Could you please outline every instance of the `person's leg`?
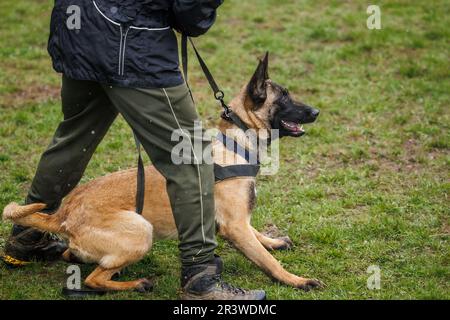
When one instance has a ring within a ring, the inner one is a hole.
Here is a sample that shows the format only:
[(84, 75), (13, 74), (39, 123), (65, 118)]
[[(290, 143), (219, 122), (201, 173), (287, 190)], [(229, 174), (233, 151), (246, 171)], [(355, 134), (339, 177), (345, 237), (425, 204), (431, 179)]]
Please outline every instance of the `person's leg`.
[[(93, 153), (117, 115), (117, 111), (111, 107), (111, 103), (100, 85), (95, 82), (73, 80), (63, 76), (61, 93), (62, 103), (63, 120), (59, 125), (49, 146), (42, 156), (38, 165), (36, 173), (25, 201), (27, 203), (42, 202), (48, 205), (47, 213), (55, 212), (61, 201), (78, 183)], [(56, 258), (64, 249), (64, 245), (46, 234), (30, 228), (24, 228), (20, 226), (14, 226), (12, 234), (5, 247), (5, 255), (11, 261), (28, 261), (34, 259), (49, 259)]]
[[(202, 154), (209, 144), (203, 137), (203, 132), (194, 134), (194, 123), (198, 118), (194, 105), (186, 85), (163, 89), (135, 89), (103, 86), (111, 100), (130, 125), (147, 152), (156, 168), (164, 175), (167, 181), (167, 188), (180, 240), (179, 246), (182, 265), (181, 282), (183, 299), (196, 299), (200, 300), (221, 299), (233, 299), (260, 300), (265, 298), (265, 292), (260, 290), (248, 291), (236, 288), (222, 281), (220, 276), (222, 265), (220, 258), (214, 256), (214, 251), (217, 245), (215, 238), (214, 179), (213, 165), (202, 162)], [(192, 152), (183, 158), (189, 160), (189, 164), (175, 164), (172, 160), (171, 154), (174, 147), (179, 141), (172, 141), (173, 132), (181, 129), (185, 131), (184, 136)], [(197, 150), (196, 145), (202, 146)]]
[[(182, 85), (177, 87), (162, 89), (137, 89), (103, 86), (110, 99), (132, 128), (155, 166), (167, 180), (167, 188), (180, 240), (179, 246), (182, 265), (186, 266), (211, 261), (214, 257), (214, 250), (217, 246), (215, 238), (214, 198), (213, 190), (214, 182), (213, 166), (201, 162), (202, 152), (208, 145), (210, 141), (204, 141), (202, 136), (194, 135), (194, 122), (198, 120), (198, 116), (186, 86)], [(184, 129), (190, 145), (194, 145), (197, 141), (201, 147), (196, 153), (192, 153), (188, 156), (189, 164), (174, 164), (171, 158), (172, 148), (180, 142), (172, 140), (173, 131)]]
[(61, 95), (64, 118), (59, 125), (51, 142), (41, 158), (26, 200), (26, 203), (45, 202), (50, 210), (58, 207), (63, 197), (67, 195), (79, 182), (96, 148), (117, 116), (117, 111), (112, 107), (111, 103), (100, 85), (95, 82), (73, 80), (63, 76)]

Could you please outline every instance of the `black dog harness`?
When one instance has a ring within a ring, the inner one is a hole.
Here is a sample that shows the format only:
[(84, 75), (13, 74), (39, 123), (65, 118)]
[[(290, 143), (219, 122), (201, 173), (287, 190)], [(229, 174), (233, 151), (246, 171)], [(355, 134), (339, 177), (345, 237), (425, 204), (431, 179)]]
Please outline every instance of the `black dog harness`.
[[(256, 177), (259, 171), (260, 167), (259, 157), (257, 152), (253, 152), (246, 149), (240, 145), (233, 139), (220, 132), (217, 137), (218, 140), (222, 142), (227, 149), (237, 154), (246, 160), (249, 164), (236, 165), (232, 165), (223, 167), (217, 164), (214, 164), (214, 168), (215, 180), (216, 182), (225, 180), (230, 178), (239, 177)], [(258, 164), (252, 164), (256, 162)]]

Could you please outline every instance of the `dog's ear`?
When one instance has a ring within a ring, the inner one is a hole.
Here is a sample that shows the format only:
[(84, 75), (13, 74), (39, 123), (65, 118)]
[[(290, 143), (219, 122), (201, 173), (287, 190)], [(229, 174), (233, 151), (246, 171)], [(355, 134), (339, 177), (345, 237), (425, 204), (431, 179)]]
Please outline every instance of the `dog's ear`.
[(268, 72), (269, 52), (266, 52), (264, 59), (260, 60), (258, 66), (247, 87), (247, 93), (254, 105), (255, 109), (259, 108), (265, 101), (267, 97), (266, 86), (266, 82), (269, 78)]

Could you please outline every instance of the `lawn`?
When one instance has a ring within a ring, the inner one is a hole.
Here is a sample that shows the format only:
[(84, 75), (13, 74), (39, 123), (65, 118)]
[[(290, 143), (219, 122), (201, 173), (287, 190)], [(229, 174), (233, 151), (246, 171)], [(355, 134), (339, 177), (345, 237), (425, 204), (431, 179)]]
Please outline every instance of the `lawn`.
[[(307, 126), (307, 135), (299, 139), (284, 139), (281, 143), (281, 167), (277, 176), (263, 176), (258, 179), (258, 198), (252, 224), (260, 230), (276, 230), (283, 235), (289, 235), (296, 245), (292, 250), (273, 253), (289, 271), (303, 276), (318, 278), (328, 285), (324, 290), (304, 292), (273, 282), (228, 243), (221, 241), (217, 252), (224, 258), (226, 280), (243, 287), (265, 289), (270, 299), (450, 299), (449, 207), (450, 125), (450, 7), (447, 1), (404, 0), (376, 1), (382, 9), (382, 30), (368, 30), (366, 24), (368, 3), (364, 1), (255, 0), (251, 1), (226, 0), (220, 11), (217, 23), (207, 35), (195, 41), (229, 98), (249, 79), (259, 57), (267, 50), (271, 53), (271, 79), (289, 88), (290, 92), (301, 100), (322, 110), (317, 123)], [(28, 1), (1, 0), (0, 8), (0, 210), (11, 201), (21, 201), (25, 196), (41, 153), (49, 142), (61, 116), (59, 97), (60, 76), (53, 71), (46, 49), (52, 0)], [(0, 299), (61, 299), (60, 290), (65, 283), (67, 263), (60, 262), (52, 264), (37, 263), (19, 270), (10, 270), (0, 266)], [(127, 293), (109, 294), (101, 299), (177, 299), (179, 283), (179, 267), (176, 241), (158, 242), (144, 260), (128, 268), (121, 278), (155, 277), (155, 290), (150, 294)], [(134, 166), (136, 157), (131, 131), (122, 119), (118, 119), (98, 149), (83, 179), (87, 181), (110, 172)], [(217, 122), (219, 109), (192, 55), (190, 79), (200, 114), (211, 127)], [(380, 266), (382, 288), (374, 290), (367, 289), (367, 268), (372, 265)], [(4, 246), (12, 225), (2, 222), (0, 226), (0, 252)], [(83, 276), (94, 266), (82, 266)]]

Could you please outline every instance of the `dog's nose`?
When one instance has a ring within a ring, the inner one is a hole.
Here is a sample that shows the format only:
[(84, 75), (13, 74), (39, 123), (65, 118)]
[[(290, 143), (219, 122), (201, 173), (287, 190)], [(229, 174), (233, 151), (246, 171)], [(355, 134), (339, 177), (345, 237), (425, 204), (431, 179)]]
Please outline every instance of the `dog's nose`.
[(313, 108), (311, 111), (311, 116), (315, 118), (317, 118), (320, 113), (320, 110)]

